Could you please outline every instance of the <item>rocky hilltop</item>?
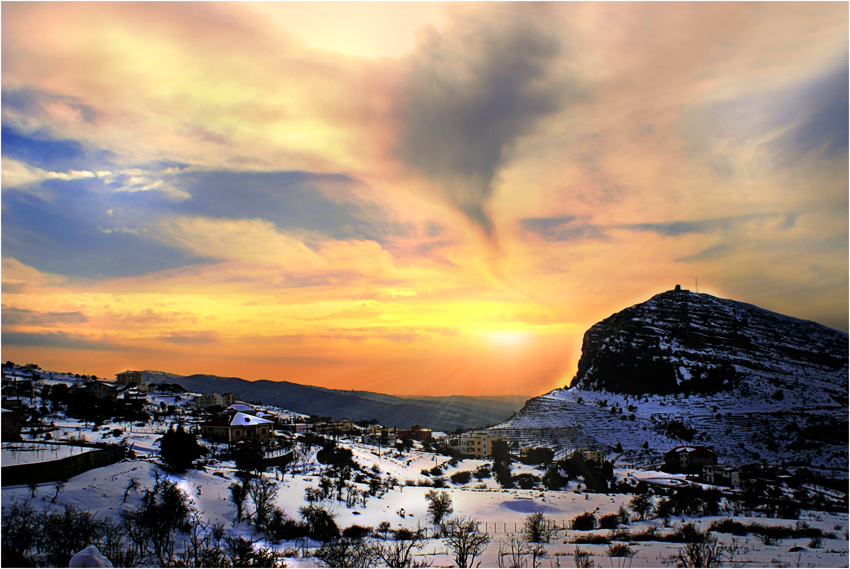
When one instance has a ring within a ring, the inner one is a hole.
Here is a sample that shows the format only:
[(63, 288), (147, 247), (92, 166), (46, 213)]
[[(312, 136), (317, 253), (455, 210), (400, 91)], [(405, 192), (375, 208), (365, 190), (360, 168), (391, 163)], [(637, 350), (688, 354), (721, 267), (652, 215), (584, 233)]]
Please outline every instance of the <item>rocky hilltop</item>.
[(570, 386), (531, 400), (509, 420), (491, 429), (508, 438), (527, 444), (537, 440), (566, 450), (586, 446), (617, 449), (620, 462), (647, 465), (659, 461), (662, 453), (679, 444), (701, 444), (717, 451), (721, 461), (730, 464), (767, 460), (831, 470), (846, 476), (848, 461), (848, 334), (815, 323), (784, 316), (747, 304), (675, 288), (615, 314), (591, 327), (585, 334), (578, 371)]

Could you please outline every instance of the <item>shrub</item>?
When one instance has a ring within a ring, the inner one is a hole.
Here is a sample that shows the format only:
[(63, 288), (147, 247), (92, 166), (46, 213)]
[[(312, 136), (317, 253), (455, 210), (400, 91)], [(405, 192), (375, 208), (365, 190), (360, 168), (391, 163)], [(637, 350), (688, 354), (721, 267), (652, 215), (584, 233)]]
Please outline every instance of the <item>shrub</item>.
[(595, 515), (591, 512), (585, 512), (575, 517), (571, 522), (571, 528), (578, 531), (589, 531), (596, 528), (596, 520)]
[(607, 514), (599, 518), (599, 527), (602, 529), (615, 529), (619, 525), (620, 519), (619, 514)]
[(198, 444), (195, 435), (186, 432), (180, 424), (175, 431), (172, 426), (160, 439), (160, 454), (164, 462), (170, 467), (178, 471), (184, 471), (191, 467), (193, 461), (201, 456), (205, 453), (205, 449)]
[(342, 536), (346, 538), (353, 539), (361, 539), (371, 534), (372, 529), (368, 527), (364, 527), (357, 525), (352, 525), (342, 531)]
[(363, 541), (355, 540), (340, 539), (325, 543), (315, 552), (314, 556), (321, 561), (326, 567), (348, 567), (357, 568), (370, 567), (373, 565), (374, 553), (371, 547)]
[(710, 525), (709, 530), (720, 533), (728, 533), (737, 536), (746, 536), (749, 532), (746, 525), (730, 519), (725, 519), (723, 520), (715, 521)]
[(319, 541), (328, 541), (336, 539), (341, 535), (334, 519), (334, 515), (327, 511), (324, 507), (313, 504), (300, 508), (299, 513), (307, 527), (307, 535), (312, 539)]
[(527, 473), (523, 473), (512, 477), (513, 485), (522, 489), (531, 489), (535, 487), (539, 482), (539, 478), (531, 474)]
[(458, 484), (466, 484), (471, 481), (472, 473), (469, 471), (464, 471), (460, 472), (455, 472), (450, 478), (453, 483)]

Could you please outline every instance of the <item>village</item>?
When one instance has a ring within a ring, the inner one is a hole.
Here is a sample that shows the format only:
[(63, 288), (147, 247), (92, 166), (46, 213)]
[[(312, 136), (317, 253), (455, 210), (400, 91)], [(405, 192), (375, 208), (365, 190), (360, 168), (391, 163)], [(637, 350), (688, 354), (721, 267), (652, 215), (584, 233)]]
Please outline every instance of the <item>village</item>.
[[(118, 372), (114, 380), (46, 371), (33, 364), (20, 366), (8, 361), (3, 366), (2, 427), (3, 453), (2, 475), (4, 528), (35, 503), (44, 515), (60, 506), (109, 513), (126, 525), (136, 493), (154, 496), (162, 479), (171, 480), (212, 537), (212, 525), (230, 523), (228, 536), (250, 544), (227, 563), (264, 559), (290, 566), (352, 566), (356, 561), (352, 548), (366, 536), (373, 542), (368, 565), (380, 564), (375, 552), (386, 544), (404, 541), (409, 548), (407, 563), (459, 564), (447, 522), (473, 520), (485, 540), (477, 555), (486, 566), (599, 566), (604, 559), (636, 566), (683, 562), (689, 538), (672, 535), (686, 526), (700, 535), (697, 544), (711, 544), (718, 563), (750, 558), (763, 560), (765, 550), (779, 563), (806, 560), (847, 564), (846, 491), (813, 483), (800, 474), (770, 463), (728, 464), (709, 447), (693, 445), (671, 447), (654, 468), (634, 469), (617, 464), (623, 449), (520, 447), (485, 431), (438, 433), (419, 425), (387, 426), (368, 420), (309, 415), (238, 399), (233, 393), (190, 393), (177, 384), (145, 383), (141, 371)], [(181, 528), (174, 527), (171, 557), (148, 544), (135, 543), (116, 555), (124, 562), (174, 562), (187, 551)], [(285, 516), (304, 511), (325, 510), (338, 530), (325, 535), (285, 527)], [(78, 550), (48, 559), (41, 550), (4, 532), (4, 555), (32, 555), (50, 564), (67, 563)], [(262, 480), (272, 494), (265, 505), (255, 499), (252, 513), (243, 502)], [(448, 506), (464, 516), (434, 518), (434, 501), (444, 495)], [(524, 535), (531, 516), (548, 528), (546, 537)], [(759, 547), (741, 546), (742, 532), (750, 540)], [(280, 511), (278, 527), (270, 522), (272, 511)], [(101, 495), (93, 502), (89, 493), (96, 488)], [(407, 541), (403, 530), (418, 538)]]

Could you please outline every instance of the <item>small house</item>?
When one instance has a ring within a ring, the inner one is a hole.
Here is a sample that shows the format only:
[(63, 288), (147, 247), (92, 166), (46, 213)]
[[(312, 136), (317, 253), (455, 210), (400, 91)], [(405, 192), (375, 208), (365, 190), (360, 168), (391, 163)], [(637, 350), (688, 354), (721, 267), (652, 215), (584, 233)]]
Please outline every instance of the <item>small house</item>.
[(121, 386), (114, 383), (98, 380), (92, 380), (87, 384), (86, 389), (89, 393), (100, 399), (110, 399), (115, 400), (121, 388)]
[(705, 447), (699, 446), (679, 446), (667, 451), (664, 455), (664, 470), (668, 472), (677, 472), (697, 474), (701, 473), (703, 466), (717, 464), (717, 456), (715, 452)]
[(740, 486), (740, 470), (735, 467), (730, 467), (713, 464), (708, 464), (703, 466), (700, 478), (701, 482), (708, 484), (723, 486), (734, 487)]
[(241, 412), (237, 412), (229, 416), (224, 415), (200, 424), (202, 436), (209, 439), (232, 443), (243, 441), (249, 441), (264, 442), (268, 440), (274, 425), (272, 421)]

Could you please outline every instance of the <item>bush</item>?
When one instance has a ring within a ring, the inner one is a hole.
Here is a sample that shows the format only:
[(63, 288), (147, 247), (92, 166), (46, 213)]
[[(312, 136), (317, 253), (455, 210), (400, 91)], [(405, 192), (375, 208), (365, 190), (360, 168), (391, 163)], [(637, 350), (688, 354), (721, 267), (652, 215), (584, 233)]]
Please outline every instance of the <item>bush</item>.
[(346, 538), (359, 540), (370, 535), (372, 531), (372, 529), (368, 527), (364, 527), (357, 525), (353, 525), (342, 530), (342, 536)]
[(578, 531), (590, 531), (596, 528), (596, 519), (594, 513), (590, 512), (586, 512), (575, 517), (571, 522), (571, 528)]
[(473, 473), (473, 476), (478, 480), (482, 480), (488, 478), (492, 475), (489, 465), (480, 465)]
[(259, 443), (251, 442), (240, 446), (232, 455), (237, 469), (244, 471), (253, 471), (259, 469), (261, 462), (265, 455), (265, 451)]
[(739, 522), (729, 519), (723, 519), (725, 520), (714, 521), (709, 528), (710, 531), (721, 533), (726, 533), (738, 536), (746, 536), (749, 532), (746, 526)]
[(319, 541), (329, 541), (337, 539), (341, 534), (334, 519), (334, 515), (328, 512), (324, 507), (313, 504), (300, 508), (299, 513), (307, 527), (307, 535), (312, 539)]
[(550, 490), (559, 490), (567, 484), (569, 480), (561, 475), (559, 466), (557, 464), (553, 464), (548, 467), (542, 479), (542, 481), (545, 487)]
[(527, 473), (523, 473), (512, 477), (513, 486), (518, 487), (522, 489), (532, 489), (539, 483), (540, 479), (532, 474)]
[(458, 484), (467, 484), (471, 480), (472, 474), (470, 471), (465, 471), (461, 472), (457, 472), (451, 475), (450, 479), (453, 483)]
[(205, 449), (199, 445), (194, 434), (187, 433), (180, 424), (175, 431), (172, 426), (160, 439), (160, 453), (163, 460), (170, 467), (178, 471), (184, 471), (191, 467), (193, 461), (205, 454)]
[(617, 514), (609, 514), (600, 517), (599, 522), (599, 527), (602, 529), (615, 529), (619, 524), (620, 520), (620, 516)]
[(369, 545), (362, 541), (355, 540), (339, 539), (324, 544), (314, 553), (315, 557), (321, 561), (326, 567), (349, 567), (356, 568), (369, 567), (373, 566), (374, 554), (373, 550)]

